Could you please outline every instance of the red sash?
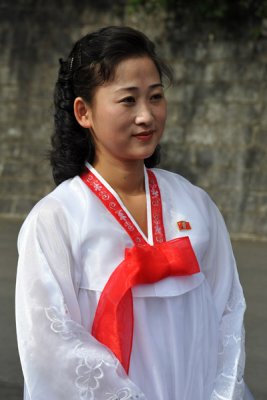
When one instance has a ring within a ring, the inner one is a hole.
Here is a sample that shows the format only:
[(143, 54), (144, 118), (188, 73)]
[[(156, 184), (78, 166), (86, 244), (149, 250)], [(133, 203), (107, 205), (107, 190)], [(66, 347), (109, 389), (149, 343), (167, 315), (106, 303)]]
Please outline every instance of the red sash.
[(91, 171), (85, 172), (81, 177), (88, 187), (93, 191), (129, 234), (136, 246), (125, 250), (125, 258), (111, 275), (102, 292), (97, 308), (92, 328), (92, 336), (111, 349), (128, 373), (132, 346), (133, 330), (133, 302), (131, 288), (136, 285), (154, 283), (170, 276), (181, 276), (194, 274), (200, 271), (196, 257), (188, 237), (183, 237), (166, 242), (163, 224), (161, 198), (155, 175), (148, 170), (151, 203), (154, 246), (150, 246), (143, 238), (115, 197)]

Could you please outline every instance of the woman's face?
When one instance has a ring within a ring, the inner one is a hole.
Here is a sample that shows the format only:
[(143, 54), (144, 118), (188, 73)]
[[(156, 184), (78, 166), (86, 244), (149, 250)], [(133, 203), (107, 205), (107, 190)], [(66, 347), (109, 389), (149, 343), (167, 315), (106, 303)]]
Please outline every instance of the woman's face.
[(166, 102), (159, 74), (154, 62), (148, 57), (142, 57), (127, 59), (119, 63), (115, 71), (114, 79), (97, 88), (91, 105), (88, 106), (89, 127), (93, 137), (96, 149), (95, 160), (100, 163), (103, 158), (112, 162), (117, 161), (143, 160), (152, 155), (163, 133), (166, 117)]

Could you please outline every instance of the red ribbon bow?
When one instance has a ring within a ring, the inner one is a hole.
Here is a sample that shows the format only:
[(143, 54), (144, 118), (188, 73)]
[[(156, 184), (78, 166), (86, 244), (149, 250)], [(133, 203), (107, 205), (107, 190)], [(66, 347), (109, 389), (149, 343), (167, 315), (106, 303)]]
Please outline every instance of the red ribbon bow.
[(110, 277), (101, 295), (98, 305), (93, 323), (92, 334), (96, 339), (111, 349), (112, 351), (120, 361), (127, 373), (129, 369), (133, 332), (133, 302), (131, 288), (139, 284), (150, 284), (161, 280), (169, 276), (182, 276), (194, 274), (200, 271), (196, 257), (188, 237), (183, 237), (152, 246), (146, 245), (139, 247), (134, 247), (125, 251), (125, 258), (114, 271)]

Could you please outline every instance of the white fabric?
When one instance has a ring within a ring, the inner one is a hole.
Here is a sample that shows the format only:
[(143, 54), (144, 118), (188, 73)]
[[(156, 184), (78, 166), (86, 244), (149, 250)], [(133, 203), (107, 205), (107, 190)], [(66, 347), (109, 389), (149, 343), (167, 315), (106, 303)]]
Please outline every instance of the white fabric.
[[(220, 213), (207, 194), (178, 175), (158, 169), (154, 169), (161, 192), (166, 240), (188, 235), (200, 264), (201, 273), (190, 277), (171, 277), (151, 285), (140, 285), (133, 289), (134, 307), (134, 336), (129, 375), (128, 377), (113, 354), (89, 334), (100, 294), (111, 273), (123, 259), (125, 248), (132, 247), (132, 241), (125, 231), (103, 205), (78, 177), (64, 182), (35, 206), (23, 225), (18, 239), (19, 257), (16, 291), (16, 313), (18, 344), (25, 382), (25, 400), (70, 400), (83, 399), (98, 400), (135, 399), (160, 400), (242, 400), (244, 395), (244, 342), (243, 317), (245, 302), (227, 232)], [(188, 231), (178, 231), (177, 222), (182, 220), (190, 222), (192, 229)], [(148, 237), (151, 244), (152, 232), (150, 210), (148, 206)], [(148, 197), (148, 185), (146, 176), (146, 188)]]

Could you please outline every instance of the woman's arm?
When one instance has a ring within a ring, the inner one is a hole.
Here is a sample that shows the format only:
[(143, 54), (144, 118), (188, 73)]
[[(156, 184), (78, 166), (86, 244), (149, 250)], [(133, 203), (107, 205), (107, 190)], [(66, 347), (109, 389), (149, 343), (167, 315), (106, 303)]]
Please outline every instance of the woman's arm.
[(63, 209), (52, 199), (32, 212), (24, 225), (19, 238), (19, 258), (16, 289), (16, 320), (19, 352), (27, 391), (31, 400), (72, 400), (79, 399), (102, 400), (112, 400), (118, 398), (146, 399), (140, 390), (130, 381), (116, 358), (109, 350), (94, 339), (82, 326), (79, 305), (77, 300), (78, 288), (78, 277), (80, 265), (77, 264), (78, 240), (79, 232), (77, 227), (66, 218)]
[(237, 270), (228, 233), (221, 215), (216, 206), (208, 199), (209, 203), (210, 219), (210, 243), (203, 264), (203, 270), (210, 285), (216, 308), (219, 321), (219, 341), (217, 375), (214, 390), (210, 400), (239, 400), (243, 399), (244, 393), (244, 383), (243, 378), (245, 363), (244, 329), (243, 324), (243, 319), (246, 306), (241, 285), (240, 284)]

